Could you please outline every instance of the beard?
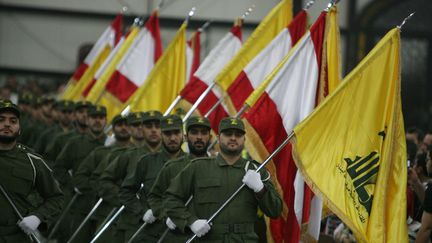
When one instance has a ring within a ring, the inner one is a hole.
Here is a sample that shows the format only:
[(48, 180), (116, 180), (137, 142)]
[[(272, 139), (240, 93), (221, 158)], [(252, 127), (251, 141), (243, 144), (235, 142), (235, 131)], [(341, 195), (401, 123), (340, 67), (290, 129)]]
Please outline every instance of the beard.
[(209, 146), (209, 140), (207, 143), (203, 142), (195, 142), (195, 144), (200, 143), (201, 143), (202, 147), (200, 148), (198, 148), (191, 143), (193, 142), (188, 141), (188, 146), (191, 154), (195, 155), (199, 157), (206, 155), (208, 146)]
[(167, 151), (172, 154), (177, 153), (181, 148), (181, 142), (179, 145), (175, 146), (175, 147), (171, 145), (167, 145), (164, 143), (162, 143), (164, 147), (166, 150)]
[(130, 139), (130, 135), (127, 133), (117, 133), (119, 134), (115, 134), (115, 139), (118, 141), (123, 141), (121, 142), (128, 141)]
[(221, 152), (222, 152), (227, 155), (232, 156), (236, 156), (240, 155), (244, 147), (244, 145), (241, 146), (237, 149), (231, 149), (227, 146), (226, 145), (221, 143), (220, 146), (220, 148)]
[(0, 135), (0, 143), (6, 144), (10, 144), (16, 142), (16, 141), (19, 136), (19, 132), (15, 133), (13, 135), (9, 136)]

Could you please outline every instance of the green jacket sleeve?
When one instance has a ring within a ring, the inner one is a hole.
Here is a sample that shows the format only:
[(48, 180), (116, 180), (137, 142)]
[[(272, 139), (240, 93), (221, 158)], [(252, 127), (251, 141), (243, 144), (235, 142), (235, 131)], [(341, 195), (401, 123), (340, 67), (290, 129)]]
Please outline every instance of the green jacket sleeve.
[(97, 182), (99, 190), (100, 196), (106, 201), (110, 203), (115, 206), (121, 205), (118, 196), (119, 191), (121, 183), (118, 182), (123, 180), (127, 171), (127, 166), (128, 156), (124, 155), (120, 155), (110, 162), (108, 166), (104, 169), (99, 177)]
[(145, 170), (144, 163), (140, 161), (134, 167), (134, 164), (129, 164), (127, 170), (127, 174), (121, 186), (119, 193), (119, 199), (122, 204), (126, 206), (126, 208), (136, 214), (141, 214), (144, 210), (140, 202), (143, 198), (139, 200), (136, 195), (138, 193), (141, 197), (145, 197), (144, 193), (139, 193), (140, 185), (143, 180), (142, 176)]
[(182, 232), (185, 232), (187, 226), (191, 225), (195, 221), (198, 219), (197, 217), (187, 210), (185, 203), (193, 193), (194, 181), (194, 168), (193, 163), (183, 169), (171, 182), (166, 192), (165, 197), (165, 205), (167, 216), (171, 218), (171, 219)]
[(93, 189), (92, 185), (90, 183), (90, 178), (91, 174), (94, 169), (95, 165), (96, 153), (97, 150), (95, 150), (91, 153), (82, 161), (73, 177), (73, 182), (74, 186), (78, 188), (80, 191), (84, 193), (92, 191)]
[(68, 170), (72, 169), (74, 156), (69, 152), (73, 150), (73, 146), (71, 143), (67, 143), (65, 147), (61, 150), (60, 154), (57, 157), (54, 166), (54, 175), (56, 179), (60, 182), (60, 184), (64, 185), (71, 181), (71, 177), (68, 172)]
[(155, 217), (161, 218), (165, 216), (163, 210), (164, 212), (164, 194), (170, 183), (171, 178), (169, 174), (169, 167), (166, 166), (165, 165), (159, 173), (151, 189), (147, 200), (149, 205), (152, 210)]
[(264, 212), (265, 215), (271, 218), (278, 218), (280, 215), (282, 211), (282, 200), (276, 190), (270, 179), (269, 180), (269, 176), (267, 180), (264, 177), (264, 187), (263, 191), (257, 194), (256, 195), (260, 209)]

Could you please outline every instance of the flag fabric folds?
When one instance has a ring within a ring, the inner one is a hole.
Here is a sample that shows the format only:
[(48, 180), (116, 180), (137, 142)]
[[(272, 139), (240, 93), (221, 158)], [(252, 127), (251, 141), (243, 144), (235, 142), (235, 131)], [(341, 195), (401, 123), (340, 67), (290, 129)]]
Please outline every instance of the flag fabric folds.
[[(240, 49), (242, 45), (242, 36), (241, 23), (237, 21), (237, 22), (231, 29), (217, 44), (208, 55), (193, 76), (188, 84), (184, 87), (180, 93), (180, 96), (187, 102), (191, 104), (195, 103), (202, 93), (213, 83), (216, 76)], [(221, 96), (220, 92), (215, 89), (213, 89), (200, 105), (197, 108), (199, 112), (203, 115), (211, 109)], [(211, 122), (212, 127), (216, 132), (220, 120), (228, 115), (224, 108), (220, 106), (208, 117)], [(182, 105), (187, 109), (192, 105), (184, 104)]]
[(201, 45), (201, 29), (199, 29), (193, 33), (191, 38), (187, 41), (187, 47), (186, 51), (187, 61), (187, 75), (186, 79), (188, 83), (191, 79), (196, 70), (198, 69), (200, 65)]
[[(249, 111), (244, 116), (247, 133), (246, 145), (253, 158), (262, 161), (284, 141), (293, 127), (310, 113), (315, 106), (321, 71), (323, 42), (325, 31), (326, 15), (324, 11), (310, 29), (266, 79), (254, 92), (251, 96), (257, 96)], [(291, 155), (291, 147), (288, 145), (279, 152), (268, 165), (267, 168), (273, 176), (276, 187), (282, 197), (284, 204), (283, 216), (278, 219), (270, 221), (272, 239), (276, 242), (298, 242), (300, 238), (300, 227), (303, 222), (302, 215), (296, 215), (294, 209), (294, 181), (296, 174), (296, 167)]]
[(185, 84), (186, 80), (186, 29), (187, 25), (185, 22), (177, 32), (172, 41), (153, 68), (147, 78), (137, 91), (127, 100), (125, 107), (130, 106), (131, 111), (135, 111), (158, 110), (164, 112), (176, 97)]
[(122, 35), (123, 16), (122, 14), (118, 14), (111, 24), (103, 33), (96, 42), (86, 57), (83, 62), (77, 69), (74, 73), (71, 79), (68, 83), (67, 87), (62, 95), (62, 99), (71, 99), (76, 100), (81, 98), (81, 92), (91, 80), (98, 69), (100, 67), (111, 51), (119, 42)]
[(306, 11), (302, 10), (296, 16), (287, 27), (282, 30), (257, 56), (253, 58), (251, 62), (244, 68), (227, 90), (229, 96), (225, 99), (230, 113), (236, 114), (244, 104), (245, 101), (255, 88), (257, 88), (265, 78), (280, 62), (284, 58), (295, 43), (302, 37), (306, 30), (307, 19), (307, 15)]
[(401, 108), (400, 85), (400, 30), (395, 28), (391, 30), (344, 80), (334, 92), (306, 119), (294, 128), (295, 137), (292, 141), (296, 163), (308, 183), (316, 194), (321, 195), (332, 211), (338, 215), (353, 231), (360, 242), (407, 242), (406, 207), (407, 164), (404, 126)]

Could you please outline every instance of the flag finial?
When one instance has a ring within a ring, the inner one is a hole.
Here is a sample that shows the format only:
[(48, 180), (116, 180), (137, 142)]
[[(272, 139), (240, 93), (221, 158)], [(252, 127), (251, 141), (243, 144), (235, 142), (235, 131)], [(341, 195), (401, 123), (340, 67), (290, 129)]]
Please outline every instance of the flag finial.
[(401, 30), (402, 28), (405, 24), (415, 13), (414, 11), (413, 13), (412, 13), (403, 20), (401, 24), (396, 27)]
[(312, 1), (307, 2), (305, 8), (304, 6), (304, 10), (308, 10), (315, 2), (315, 0), (310, 0)]

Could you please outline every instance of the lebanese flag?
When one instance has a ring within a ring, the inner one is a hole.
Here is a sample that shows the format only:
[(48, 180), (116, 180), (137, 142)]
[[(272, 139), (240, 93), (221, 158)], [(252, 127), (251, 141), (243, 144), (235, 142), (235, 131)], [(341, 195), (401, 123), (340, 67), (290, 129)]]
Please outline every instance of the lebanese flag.
[(187, 79), (186, 77), (187, 82), (189, 82), (200, 65), (201, 45), (201, 29), (198, 29), (198, 30), (194, 32), (192, 36), (187, 42), (186, 56), (187, 60)]
[[(295, 125), (307, 116), (315, 107), (320, 88), (320, 81), (326, 79), (321, 77), (321, 64), (326, 18), (326, 12), (323, 12), (311, 28), (261, 85), (263, 91), (256, 102), (244, 116), (248, 136), (246, 140), (248, 148), (254, 158), (262, 161), (284, 141)], [(274, 177), (273, 181), (283, 200), (283, 212), (281, 217), (275, 220), (270, 220), (271, 235), (275, 242), (299, 242), (301, 225), (307, 217), (302, 218), (295, 214), (294, 207), (294, 200), (295, 196), (294, 183), (297, 170), (291, 154), (291, 145), (286, 145), (266, 167)]]
[(106, 90), (122, 103), (126, 102), (129, 97), (140, 87), (145, 80), (162, 53), (162, 46), (158, 15), (156, 10), (150, 17), (136, 38), (132, 46), (128, 50), (118, 65), (115, 72), (112, 75), (106, 85)]
[[(73, 75), (68, 86), (63, 95), (64, 99), (74, 99), (81, 95), (81, 91), (74, 91), (76, 85), (83, 77), (86, 72), (88, 72), (86, 76), (93, 77), (94, 74), (113, 48), (118, 44), (122, 35), (123, 16), (122, 14), (118, 14), (109, 27), (108, 26), (93, 46), (89, 53), (84, 60), (76, 70)], [(82, 81), (85, 82), (86, 80)]]
[[(236, 54), (240, 49), (242, 45), (242, 34), (240, 22), (238, 21), (231, 29), (217, 44), (208, 55), (193, 76), (188, 84), (184, 87), (180, 93), (180, 95), (183, 99), (191, 104), (194, 104), (203, 92), (212, 84), (219, 73), (224, 67)], [(202, 114), (207, 113), (218, 100), (221, 96), (221, 93), (215, 87), (208, 95), (198, 107), (198, 111)], [(218, 125), (220, 120), (228, 115), (223, 106), (218, 106), (218, 108), (208, 117), (211, 122), (211, 127), (217, 132)]]

